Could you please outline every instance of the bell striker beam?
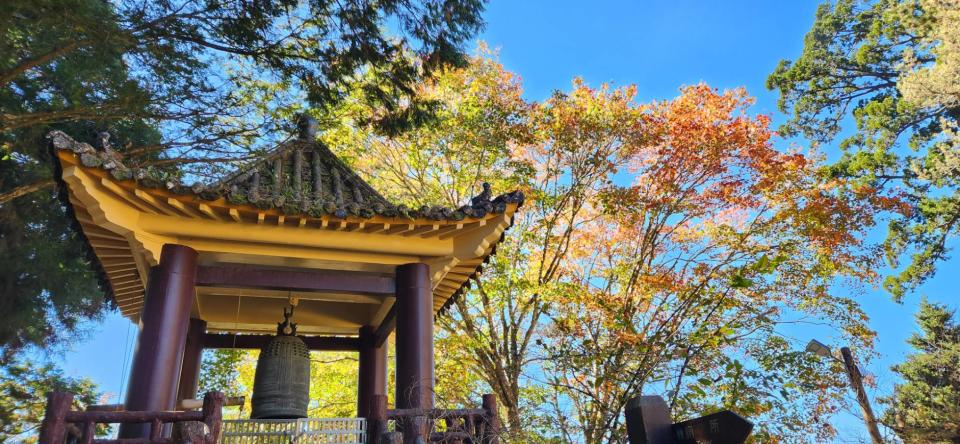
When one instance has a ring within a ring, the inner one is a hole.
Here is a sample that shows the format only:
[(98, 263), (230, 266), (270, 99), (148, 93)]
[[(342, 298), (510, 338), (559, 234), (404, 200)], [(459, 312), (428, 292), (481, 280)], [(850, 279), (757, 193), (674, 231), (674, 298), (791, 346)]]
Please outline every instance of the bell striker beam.
[(197, 394), (198, 384), (200, 372), (200, 364), (204, 347), (206, 332), (206, 322), (199, 319), (191, 318), (189, 322), (184, 353), (181, 368), (177, 400), (190, 399), (194, 399)]
[(399, 265), (396, 270), (396, 302), (397, 306), (396, 327), (396, 408), (433, 408), (434, 400), (433, 312), (431, 283), (428, 264), (420, 263)]
[[(185, 246), (165, 243), (162, 248), (159, 265), (151, 268), (146, 298), (141, 317), (141, 327), (132, 364), (125, 407), (129, 411), (159, 411), (175, 409), (181, 368), (189, 323), (189, 318), (195, 295), (197, 251)], [(148, 438), (150, 434), (150, 424), (122, 424), (119, 431), (119, 438)]]
[(386, 395), (386, 368), (387, 350), (385, 344), (377, 345), (375, 330), (372, 326), (363, 326), (359, 332), (359, 337), (358, 402), (357, 417), (369, 418), (371, 405), (376, 395)]

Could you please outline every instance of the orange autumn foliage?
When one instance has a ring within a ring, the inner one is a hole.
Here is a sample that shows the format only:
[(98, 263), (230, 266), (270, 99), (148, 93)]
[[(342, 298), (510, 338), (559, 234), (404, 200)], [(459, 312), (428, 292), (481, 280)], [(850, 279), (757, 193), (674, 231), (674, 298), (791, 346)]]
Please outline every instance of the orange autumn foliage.
[[(546, 348), (552, 384), (567, 393), (586, 442), (607, 442), (622, 425), (618, 415), (629, 396), (640, 392), (652, 381), (667, 381), (675, 411), (694, 410), (716, 403), (756, 417), (786, 406), (786, 401), (758, 394), (738, 395), (737, 377), (748, 363), (756, 385), (763, 379), (789, 379), (783, 363), (808, 369), (804, 377), (828, 382), (795, 400), (811, 411), (828, 411), (836, 407), (841, 379), (824, 369), (814, 369), (795, 356), (776, 331), (778, 325), (794, 317), (822, 320), (865, 348), (873, 339), (856, 302), (830, 292), (837, 279), (874, 282), (878, 256), (863, 240), (878, 211), (898, 208), (898, 200), (865, 191), (853, 193), (818, 175), (819, 156), (814, 152), (776, 150), (768, 116), (747, 113), (752, 100), (743, 89), (721, 92), (702, 84), (683, 88), (678, 98), (646, 105), (631, 105), (611, 127), (623, 128), (623, 138), (606, 151), (591, 151), (593, 162), (609, 161), (609, 178), (584, 204), (589, 214), (574, 235), (562, 270), (569, 285), (557, 294)], [(603, 107), (595, 102), (613, 103), (614, 110), (632, 101), (632, 88), (592, 90), (578, 83), (561, 115)], [(589, 134), (595, 123), (591, 118), (563, 119), (568, 134)], [(825, 439), (833, 432), (810, 421), (791, 425)], [(774, 425), (759, 432), (777, 436)], [(771, 355), (784, 362), (771, 365)]]

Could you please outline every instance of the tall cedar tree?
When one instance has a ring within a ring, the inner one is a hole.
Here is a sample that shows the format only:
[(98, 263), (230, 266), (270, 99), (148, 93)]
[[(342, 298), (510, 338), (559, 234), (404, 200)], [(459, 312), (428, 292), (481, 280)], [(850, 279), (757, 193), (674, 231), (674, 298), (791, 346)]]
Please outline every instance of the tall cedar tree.
[(907, 443), (960, 443), (960, 327), (954, 318), (954, 313), (945, 306), (923, 301), (916, 316), (921, 331), (911, 336), (907, 342), (916, 350), (904, 362), (893, 367), (894, 371), (902, 377), (903, 382), (895, 385), (893, 396), (880, 400), (889, 406), (884, 412), (883, 422), (892, 429)]
[[(832, 176), (852, 179), (851, 185), (875, 187), (881, 192), (903, 195), (911, 212), (893, 217), (885, 244), (888, 262), (896, 268), (904, 255), (910, 255), (909, 262), (897, 275), (888, 277), (884, 285), (898, 300), (934, 273), (937, 262), (947, 258), (949, 242), (960, 230), (960, 58), (960, 0), (840, 0), (820, 5), (815, 22), (805, 39), (802, 54), (794, 61), (782, 61), (766, 82), (768, 88), (780, 91), (780, 109), (793, 115), (779, 131), (787, 136), (800, 135), (821, 142), (833, 141), (842, 134), (843, 157), (825, 171)], [(843, 131), (843, 123), (852, 116), (856, 131)]]
[[(26, 345), (46, 345), (70, 334), (80, 322), (100, 313), (106, 302), (92, 279), (77, 239), (67, 229), (63, 211), (51, 196), (52, 173), (43, 135), (57, 128), (91, 141), (97, 132), (110, 131), (114, 148), (131, 164), (167, 166), (177, 175), (185, 168), (196, 177), (222, 170), (227, 162), (257, 155), (255, 140), (276, 140), (276, 129), (286, 125), (257, 112), (247, 96), (236, 93), (240, 85), (268, 78), (303, 92), (306, 100), (320, 111), (337, 105), (355, 85), (358, 73), (369, 72), (359, 89), (368, 120), (386, 132), (397, 132), (427, 116), (430, 104), (416, 97), (411, 85), (440, 67), (463, 63), (462, 44), (480, 28), (483, 0), (391, 0), (374, 2), (195, 0), (14, 0), (5, 2), (0, 19), (0, 285), (0, 309), (6, 320), (0, 330), (0, 350), (5, 360)], [(237, 64), (256, 67), (254, 71), (232, 69)]]

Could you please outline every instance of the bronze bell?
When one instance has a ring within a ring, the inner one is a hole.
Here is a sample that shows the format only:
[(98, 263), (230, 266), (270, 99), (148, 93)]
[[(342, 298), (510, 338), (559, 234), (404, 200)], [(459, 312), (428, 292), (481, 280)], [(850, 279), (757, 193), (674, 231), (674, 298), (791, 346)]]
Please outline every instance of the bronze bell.
[(307, 417), (307, 410), (309, 399), (310, 371), (310, 361), (309, 350), (305, 344), (296, 334), (296, 324), (288, 322), (293, 312), (293, 307), (288, 311), (284, 308), (284, 322), (278, 324), (277, 335), (268, 342), (261, 350), (256, 368), (252, 398), (252, 406), (251, 419), (287, 419)]

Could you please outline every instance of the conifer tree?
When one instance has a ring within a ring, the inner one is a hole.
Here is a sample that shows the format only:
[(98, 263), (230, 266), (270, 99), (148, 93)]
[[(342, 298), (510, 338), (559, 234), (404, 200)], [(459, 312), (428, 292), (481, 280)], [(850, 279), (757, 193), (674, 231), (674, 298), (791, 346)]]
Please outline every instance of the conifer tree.
[(923, 301), (916, 316), (921, 331), (911, 336), (907, 341), (915, 350), (904, 362), (892, 368), (903, 378), (903, 382), (896, 385), (892, 397), (881, 400), (888, 405), (883, 418), (885, 424), (891, 428), (907, 443), (960, 443), (960, 327), (954, 318), (954, 312), (943, 305)]

